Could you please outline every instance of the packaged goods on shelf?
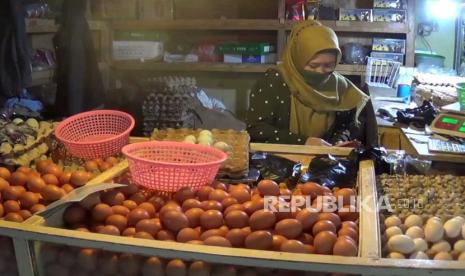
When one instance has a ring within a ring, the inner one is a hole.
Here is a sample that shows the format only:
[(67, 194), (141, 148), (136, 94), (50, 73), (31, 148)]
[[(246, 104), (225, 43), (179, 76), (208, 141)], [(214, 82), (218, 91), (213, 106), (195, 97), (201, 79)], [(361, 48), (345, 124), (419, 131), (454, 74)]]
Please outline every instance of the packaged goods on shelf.
[(248, 55), (263, 55), (275, 52), (275, 46), (269, 43), (228, 43), (224, 44), (217, 45), (217, 51), (223, 54)]
[(404, 9), (406, 8), (406, 4), (405, 0), (374, 0), (373, 3), (373, 7), (376, 8), (380, 8), (399, 9)]
[(223, 61), (224, 59), (224, 63), (234, 63), (238, 64), (243, 63), (267, 64), (275, 63), (277, 60), (277, 55), (273, 53), (269, 54), (263, 55), (251, 55), (229, 54), (224, 54)]
[(404, 62), (404, 54), (395, 53), (381, 52), (371, 52), (370, 56), (374, 58), (378, 58), (383, 59), (390, 60), (402, 63)]
[(373, 38), (373, 41), (372, 50), (378, 52), (383, 52), (398, 53), (405, 54), (406, 45), (406, 41), (404, 39), (400, 39), (378, 38)]
[(358, 21), (369, 22), (373, 21), (372, 18), (372, 10), (370, 9), (340, 9), (339, 12), (339, 20), (342, 21)]
[(118, 60), (162, 60), (164, 55), (164, 43), (168, 36), (162, 33), (150, 32), (117, 32), (115, 35), (115, 39), (113, 42), (113, 59)]
[(390, 9), (373, 9), (373, 21), (375, 22), (379, 22), (404, 23), (406, 20), (406, 10)]

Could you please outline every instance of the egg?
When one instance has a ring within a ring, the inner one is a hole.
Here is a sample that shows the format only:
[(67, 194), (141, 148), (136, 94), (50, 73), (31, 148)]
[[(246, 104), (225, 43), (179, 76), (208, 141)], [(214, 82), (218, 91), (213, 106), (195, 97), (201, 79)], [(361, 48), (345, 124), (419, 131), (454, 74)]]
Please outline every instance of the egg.
[(221, 203), (215, 200), (209, 200), (201, 202), (201, 206), (200, 206), (203, 210), (207, 211), (208, 210), (214, 210), (223, 211), (223, 207)]
[(111, 191), (104, 192), (101, 196), (101, 201), (111, 206), (123, 204), (125, 197), (123, 193), (117, 190), (109, 190)]
[(342, 228), (338, 231), (338, 235), (339, 237), (343, 236), (347, 236), (354, 240), (356, 242), (358, 241), (359, 237), (359, 233), (355, 229), (348, 227), (344, 227), (346, 228)]
[(236, 198), (230, 196), (226, 198), (221, 202), (221, 204), (223, 207), (224, 208), (229, 208), (227, 207), (231, 206), (235, 204), (238, 204), (238, 202)]
[(314, 238), (314, 242), (313, 244), (315, 248), (316, 253), (319, 254), (331, 254), (333, 249), (333, 247), (337, 239), (337, 237), (333, 232), (329, 231), (322, 231), (317, 234)]
[(18, 202), (14, 200), (8, 200), (3, 203), (4, 212), (7, 213), (14, 212), (18, 212), (22, 209), (21, 208)]
[(188, 241), (187, 244), (204, 245), (203, 241), (199, 240), (191, 240), (193, 241)]
[(162, 216), (161, 221), (164, 226), (168, 229), (174, 232), (177, 232), (184, 228), (186, 228), (189, 226), (189, 222), (187, 217), (186, 216), (186, 215), (181, 212), (173, 210), (167, 212)]
[(337, 215), (333, 213), (322, 213), (318, 214), (318, 220), (328, 220), (332, 222), (336, 227), (336, 229), (339, 229), (341, 225), (341, 218)]
[(464, 218), (460, 216), (455, 216), (457, 217), (452, 218), (459, 221), (461, 225), (464, 225), (465, 223), (465, 218)]
[(448, 261), (453, 260), (453, 258), (450, 253), (446, 252), (441, 252), (437, 253), (434, 257), (434, 260), (444, 260)]
[(200, 224), (203, 228), (208, 230), (209, 229), (217, 228), (223, 225), (223, 216), (221, 212), (217, 210), (208, 210), (201, 214), (200, 219)]
[(422, 227), (423, 225), (423, 219), (418, 215), (410, 215), (405, 219), (404, 224), (407, 228), (414, 227), (412, 226)]
[(398, 235), (391, 237), (388, 241), (387, 245), (390, 250), (393, 251), (405, 254), (409, 254), (413, 252), (415, 248), (415, 244), (413, 240), (413, 239), (406, 235)]
[(405, 256), (403, 254), (396, 252), (392, 252), (388, 254), (387, 257), (387, 258), (394, 259), (405, 259)]
[(305, 195), (310, 196), (312, 200), (319, 196), (323, 196), (324, 195), (324, 191), (322, 188), (322, 186), (316, 183), (312, 182), (308, 182), (304, 184), (303, 184), (300, 189), (303, 195)]
[(463, 225), (461, 221), (456, 219), (449, 219), (451, 220), (446, 221), (443, 227), (444, 229), (445, 235), (449, 238), (454, 238), (458, 237), (461, 233), (461, 229)]
[(0, 177), (0, 192), (2, 192), (7, 188), (10, 186), (9, 182), (4, 179)]
[(310, 207), (304, 209), (297, 213), (296, 218), (302, 225), (304, 231), (308, 231), (312, 229), (313, 225), (318, 221), (318, 217), (319, 215), (316, 209)]
[(443, 240), (435, 243), (431, 246), (430, 251), (432, 253), (447, 252), (451, 251), (451, 246), (449, 243), (449, 242)]
[(272, 235), (269, 231), (265, 231), (261, 230), (260, 231), (256, 231), (249, 234), (246, 238), (245, 243), (245, 247), (250, 249), (267, 250), (271, 249), (273, 245), (273, 239)]
[(209, 237), (203, 241), (204, 245), (216, 246), (227, 247), (232, 247), (232, 245), (229, 241), (229, 240), (224, 237), (220, 236), (213, 236)]
[(3, 217), (5, 213), (4, 210), (3, 205), (4, 204), (0, 203), (0, 217)]
[(225, 216), (231, 211), (236, 210), (245, 211), (245, 209), (243, 205), (244, 204), (234, 204), (230, 206), (225, 209), (224, 212), (223, 212)]
[(124, 200), (122, 204), (122, 205), (130, 210), (132, 210), (136, 208), (137, 208), (138, 204), (134, 201), (130, 200)]
[(165, 199), (159, 196), (153, 196), (149, 198), (147, 202), (151, 203), (155, 208), (156, 210), (160, 210), (165, 204)]
[(397, 226), (392, 226), (388, 228), (387, 228), (385, 232), (388, 239), (396, 235), (402, 235), (403, 233), (401, 229)]
[(184, 187), (182, 188), (181, 188), (175, 193), (174, 198), (179, 204), (182, 204), (185, 200), (192, 199), (195, 197), (195, 191), (191, 190), (193, 189), (189, 187)]
[(114, 214), (109, 216), (108, 216), (105, 221), (106, 226), (107, 225), (111, 225), (115, 226), (122, 232), (126, 229), (128, 222), (127, 218), (124, 216), (118, 214)]
[[(265, 199), (261, 198), (257, 200), (248, 201), (243, 204), (244, 210), (250, 217), (255, 211), (262, 209), (264, 209), (264, 200)], [(278, 216), (277, 219), (279, 220)], [(279, 215), (279, 213), (276, 214)]]
[(120, 235), (120, 230), (115, 226), (111, 225), (107, 225), (103, 227), (98, 231), (98, 233), (103, 234), (118, 236)]
[(58, 185), (60, 184), (59, 180), (55, 175), (51, 174), (46, 174), (42, 176), (42, 178), (46, 184), (54, 185)]
[(137, 232), (135, 228), (133, 227), (129, 227), (127, 228), (123, 231), (121, 235), (123, 236), (130, 237), (134, 236), (136, 233)]
[(23, 218), (19, 213), (15, 212), (11, 212), (7, 214), (6, 215), (3, 219), (7, 221), (16, 222), (23, 222), (24, 220)]
[[(206, 263), (202, 261), (194, 261), (196, 262), (192, 262), (190, 266), (189, 265), (188, 275), (191, 276), (210, 276), (211, 266), (211, 265)], [(162, 275), (160, 274), (150, 274), (153, 275)]]
[(200, 208), (201, 206), (201, 202), (196, 199), (188, 199), (184, 201), (182, 205), (182, 211), (186, 212), (188, 210), (194, 208)]
[(150, 203), (149, 202), (146, 202), (142, 203), (137, 207), (140, 208), (144, 209), (149, 213), (150, 217), (154, 217), (156, 214), (156, 210), (154, 206)]
[(261, 196), (279, 196), (280, 192), (279, 185), (275, 182), (272, 180), (261, 180), (258, 184), (257, 188)]
[(211, 146), (213, 143), (213, 139), (209, 136), (202, 136), (198, 137), (198, 144), (207, 146)]
[(91, 271), (96, 269), (97, 265), (98, 255), (97, 257), (97, 252), (95, 249), (85, 248), (80, 250), (77, 256), (77, 265), (81, 268), (87, 271)]
[(280, 247), (280, 251), (284, 252), (299, 253), (308, 253), (308, 251), (306, 247), (305, 247), (303, 243), (297, 240), (287, 240), (283, 241)]
[(338, 190), (334, 193), (334, 195), (336, 198), (338, 203), (343, 201), (343, 205), (354, 205), (356, 200), (356, 193), (353, 189), (347, 188), (343, 188)]
[(174, 259), (174, 260), (169, 261), (166, 266), (166, 271), (165, 269), (166, 276), (182, 276), (186, 275), (187, 271), (187, 269), (186, 265), (183, 261), (178, 259)]
[(77, 224), (82, 223), (86, 220), (87, 216), (87, 210), (82, 207), (79, 205), (73, 205), (69, 207), (68, 207), (63, 214), (63, 220), (69, 225), (73, 225)]
[(185, 243), (192, 240), (199, 240), (200, 238), (200, 234), (195, 229), (191, 228), (185, 228), (181, 230), (180, 230), (178, 234), (177, 233), (176, 241), (180, 242)]
[(201, 131), (200, 131), (198, 135), (201, 136), (213, 136), (212, 132), (209, 130), (203, 130)]
[(92, 217), (95, 221), (99, 222), (104, 221), (111, 215), (113, 215), (113, 210), (109, 205), (102, 203), (98, 203), (100, 204), (95, 205), (93, 209), (92, 210)]
[(249, 217), (245, 212), (237, 210), (228, 213), (224, 218), (226, 225), (232, 228), (240, 228), (245, 227), (249, 225)]
[(385, 219), (385, 224), (386, 228), (388, 228), (394, 226), (401, 226), (402, 223), (399, 217), (393, 215)]
[(193, 135), (190, 135), (186, 136), (183, 140), (183, 142), (194, 144), (196, 144), (197, 140), (195, 136)]
[(34, 205), (39, 203), (39, 199), (38, 195), (32, 192), (23, 192), (19, 197), (19, 199), (18, 199), (21, 204), (22, 208), (29, 208), (33, 206)]
[(357, 210), (356, 206), (352, 205), (345, 205), (340, 209), (338, 210), (338, 214), (341, 220), (344, 221), (354, 221), (358, 220), (359, 216), (359, 212)]
[(436, 242), (442, 239), (444, 235), (444, 229), (442, 223), (437, 221), (430, 220), (426, 225), (424, 228), (425, 236), (425, 240), (431, 242)]
[(69, 184), (65, 184), (60, 187), (64, 190), (64, 192), (67, 194), (73, 191), (74, 189), (75, 188), (71, 185)]
[(59, 167), (58, 165), (52, 163), (47, 166), (46, 167), (44, 173), (47, 174), (52, 174), (59, 178), (62, 173), (62, 171)]
[(303, 228), (301, 223), (298, 220), (294, 219), (286, 219), (279, 221), (275, 226), (275, 234), (284, 236), (285, 237), (289, 239), (293, 239), (298, 237), (302, 232)]
[(247, 189), (239, 187), (239, 188), (234, 189), (229, 193), (231, 197), (232, 197), (237, 200), (237, 202), (242, 204), (243, 203), (251, 200), (251, 195), (249, 191)]
[(315, 236), (320, 232), (325, 231), (330, 231), (334, 233), (337, 231), (335, 226), (334, 223), (328, 220), (322, 220), (315, 223), (312, 229), (312, 233), (314, 237)]
[(225, 191), (221, 189), (216, 189), (211, 192), (210, 192), (209, 196), (209, 200), (214, 200), (220, 202), (229, 196), (229, 194)]
[[(334, 244), (332, 253), (335, 255), (352, 257), (356, 257), (358, 254), (358, 250), (357, 245), (352, 239), (343, 237), (342, 238), (338, 238)], [(331, 233), (333, 232), (328, 232)]]
[(2, 179), (7, 180), (10, 178), (11, 174), (11, 173), (8, 169), (4, 167), (0, 167), (0, 178), (4, 178)]
[(193, 208), (191, 209), (190, 209), (185, 212), (185, 216), (187, 217), (189, 227), (194, 228), (200, 225), (200, 218), (201, 216), (204, 212), (204, 210), (199, 208)]
[(212, 192), (214, 189), (212, 187), (208, 186), (202, 186), (197, 192), (197, 196), (199, 201), (203, 201), (208, 200), (210, 192)]
[(465, 252), (465, 240), (457, 240), (459, 241), (455, 242), (454, 246), (454, 250), (460, 252)]
[(9, 183), (13, 186), (25, 186), (27, 182), (28, 178), (28, 176), (24, 173), (16, 171), (17, 172), (12, 173), (10, 177), (9, 178)]
[(409, 236), (413, 239), (418, 238), (425, 238), (425, 235), (423, 229), (418, 226), (413, 226), (409, 228), (408, 228), (405, 234)]
[(26, 191), (24, 187), (22, 186), (9, 186), (11, 187), (7, 187), (3, 192), (3, 196), (4, 200), (18, 200), (22, 193), (23, 193)]
[(428, 244), (424, 239), (420, 238), (417, 238), (413, 240), (414, 242), (414, 251), (422, 251), (424, 252), (429, 249)]
[(417, 251), (413, 253), (412, 253), (409, 258), (410, 259), (414, 259), (429, 260), (429, 258), (427, 254), (422, 251)]
[(137, 232), (132, 236), (135, 238), (143, 239), (147, 239), (151, 240), (155, 239), (152, 235), (146, 232), (144, 232), (140, 231), (142, 232)]
[(430, 222), (442, 223), (441, 219), (438, 217), (434, 216), (434, 217), (429, 218), (426, 223), (427, 224), (432, 223)]
[(226, 239), (230, 242), (233, 247), (243, 247), (244, 245), (245, 239), (247, 235), (246, 234), (242, 229), (230, 229), (225, 236)]
[(55, 201), (59, 199), (65, 195), (65, 194), (64, 190), (54, 185), (46, 185), (42, 190), (40, 193), (45, 200), (48, 201)]
[(465, 252), (462, 252), (459, 256), (457, 260), (460, 261), (465, 261)]
[(146, 259), (142, 265), (141, 272), (142, 272), (142, 276), (155, 275), (163, 275), (165, 274), (164, 269), (164, 265), (162, 261), (157, 257), (150, 257)]
[(211, 229), (204, 232), (200, 235), (200, 240), (204, 241), (206, 239), (212, 236), (225, 236), (227, 233), (219, 229)]
[(42, 204), (37, 204), (33, 205), (30, 209), (31, 212), (33, 213), (37, 213), (42, 211), (46, 209), (46, 206)]
[(113, 211), (114, 214), (118, 214), (126, 217), (130, 212), (130, 211), (127, 207), (120, 205), (116, 205), (111, 207)]
[[(277, 219), (274, 213), (268, 210), (263, 209), (261, 210), (255, 211), (250, 217), (250, 218), (248, 222), (252, 230), (265, 230), (271, 228), (275, 225)], [(247, 225), (245, 225), (241, 227), (245, 227)]]

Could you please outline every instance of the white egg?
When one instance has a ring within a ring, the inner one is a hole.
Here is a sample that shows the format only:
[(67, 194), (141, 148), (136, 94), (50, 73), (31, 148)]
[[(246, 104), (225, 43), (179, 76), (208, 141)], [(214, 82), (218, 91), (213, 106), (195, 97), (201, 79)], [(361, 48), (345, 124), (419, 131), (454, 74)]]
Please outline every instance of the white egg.
[(433, 221), (435, 221), (441, 223), (442, 222), (440, 218), (438, 217), (432, 217), (427, 220), (427, 224)]
[(414, 241), (409, 236), (405, 235), (397, 235), (392, 237), (388, 240), (388, 241), (387, 245), (389, 250), (392, 252), (397, 252), (401, 253), (406, 254), (412, 253), (414, 251), (415, 245)]
[(422, 227), (423, 225), (423, 221), (421, 217), (417, 215), (411, 215), (407, 217), (404, 222), (405, 226), (408, 228), (415, 226)]
[(422, 251), (417, 251), (413, 253), (412, 253), (409, 258), (410, 259), (419, 259), (428, 260), (429, 258), (427, 254)]
[(211, 146), (213, 141), (211, 137), (207, 136), (200, 136), (198, 139), (198, 144), (204, 145)]
[(387, 229), (388, 228), (394, 226), (400, 226), (402, 223), (399, 217), (398, 217), (394, 215), (385, 219), (385, 224)]
[(413, 240), (415, 245), (414, 247), (414, 251), (424, 251), (428, 250), (428, 244), (424, 239), (420, 238), (417, 238)]
[(210, 136), (210, 137), (212, 136), (212, 132), (208, 130), (203, 130), (199, 132), (199, 136)]
[(392, 226), (388, 228), (387, 227), (385, 234), (386, 232), (386, 236), (388, 240), (389, 239), (394, 236), (398, 235), (402, 235), (403, 233), (401, 229), (397, 226)]
[(447, 252), (451, 251), (451, 246), (449, 243), (449, 242), (443, 240), (438, 242), (437, 242), (432, 245), (430, 249), (432, 253)]
[(461, 225), (464, 225), (465, 223), (465, 219), (464, 218), (460, 216), (457, 216), (452, 219), (454, 219), (460, 221)]
[(451, 254), (447, 252), (441, 252), (437, 253), (434, 257), (434, 260), (453, 260), (453, 258)]
[(450, 238), (454, 238), (458, 237), (461, 233), (462, 227), (461, 221), (457, 219), (449, 219), (444, 225), (444, 229), (446, 236)]
[(457, 251), (461, 252), (465, 252), (465, 240), (461, 240), (457, 241), (454, 245), (454, 250)]
[(422, 228), (418, 226), (413, 226), (409, 228), (408, 228), (406, 232), (406, 235), (410, 236), (412, 239), (419, 238), (424, 238), (424, 232)]
[(391, 252), (388, 256), (387, 254), (387, 258), (394, 259), (405, 259), (405, 256), (403, 254), (396, 252)]
[(465, 261), (465, 252), (463, 252), (459, 255), (458, 260), (459, 261)]
[(184, 142), (190, 142), (195, 144), (197, 141), (196, 137), (193, 135), (189, 135), (184, 138)]
[(218, 142), (217, 142), (212, 146), (224, 152), (230, 151), (231, 149), (231, 145), (230, 147), (227, 143), (220, 141)]
[(444, 229), (442, 223), (435, 221), (429, 221), (424, 228), (425, 236), (426, 241), (432, 242), (436, 242), (441, 240), (443, 238), (444, 234)]

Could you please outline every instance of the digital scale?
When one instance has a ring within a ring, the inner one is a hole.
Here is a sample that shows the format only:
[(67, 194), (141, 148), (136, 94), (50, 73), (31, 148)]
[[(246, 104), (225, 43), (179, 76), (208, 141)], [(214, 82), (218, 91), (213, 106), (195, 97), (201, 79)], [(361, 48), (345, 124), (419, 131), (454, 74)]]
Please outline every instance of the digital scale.
[[(430, 127), (433, 133), (451, 136), (465, 139), (465, 112), (460, 110), (458, 103), (441, 108), (441, 113), (435, 118)], [(450, 141), (446, 141), (435, 139), (430, 138), (428, 145), (429, 152), (435, 152), (455, 154), (465, 154), (465, 144), (462, 144)]]

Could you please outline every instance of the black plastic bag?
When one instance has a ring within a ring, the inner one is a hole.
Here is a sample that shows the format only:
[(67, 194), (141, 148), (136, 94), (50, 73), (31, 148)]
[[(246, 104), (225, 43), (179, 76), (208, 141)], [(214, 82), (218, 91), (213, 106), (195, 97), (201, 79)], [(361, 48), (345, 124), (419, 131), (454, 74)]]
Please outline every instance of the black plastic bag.
[(352, 188), (355, 182), (357, 171), (354, 165), (350, 160), (346, 159), (338, 159), (330, 155), (320, 156), (316, 157), (311, 161), (307, 172), (300, 178), (300, 182), (315, 182), (327, 187), (331, 189), (336, 186), (341, 187), (348, 187)]
[(269, 179), (279, 183), (283, 182), (287, 184), (289, 188), (293, 188), (297, 182), (300, 177), (301, 171), (301, 163), (297, 163), (282, 157), (267, 153), (258, 152), (251, 155), (250, 158), (250, 167), (256, 169), (260, 170), (260, 179)]
[(364, 160), (371, 160), (374, 162), (376, 175), (377, 174), (389, 173), (391, 165), (387, 162), (386, 162), (385, 158), (388, 154), (385, 148), (381, 147), (376, 147), (372, 148), (365, 149), (361, 148), (355, 149), (350, 153), (349, 158), (350, 162), (356, 166), (356, 170), (358, 171), (358, 167), (360, 162)]

